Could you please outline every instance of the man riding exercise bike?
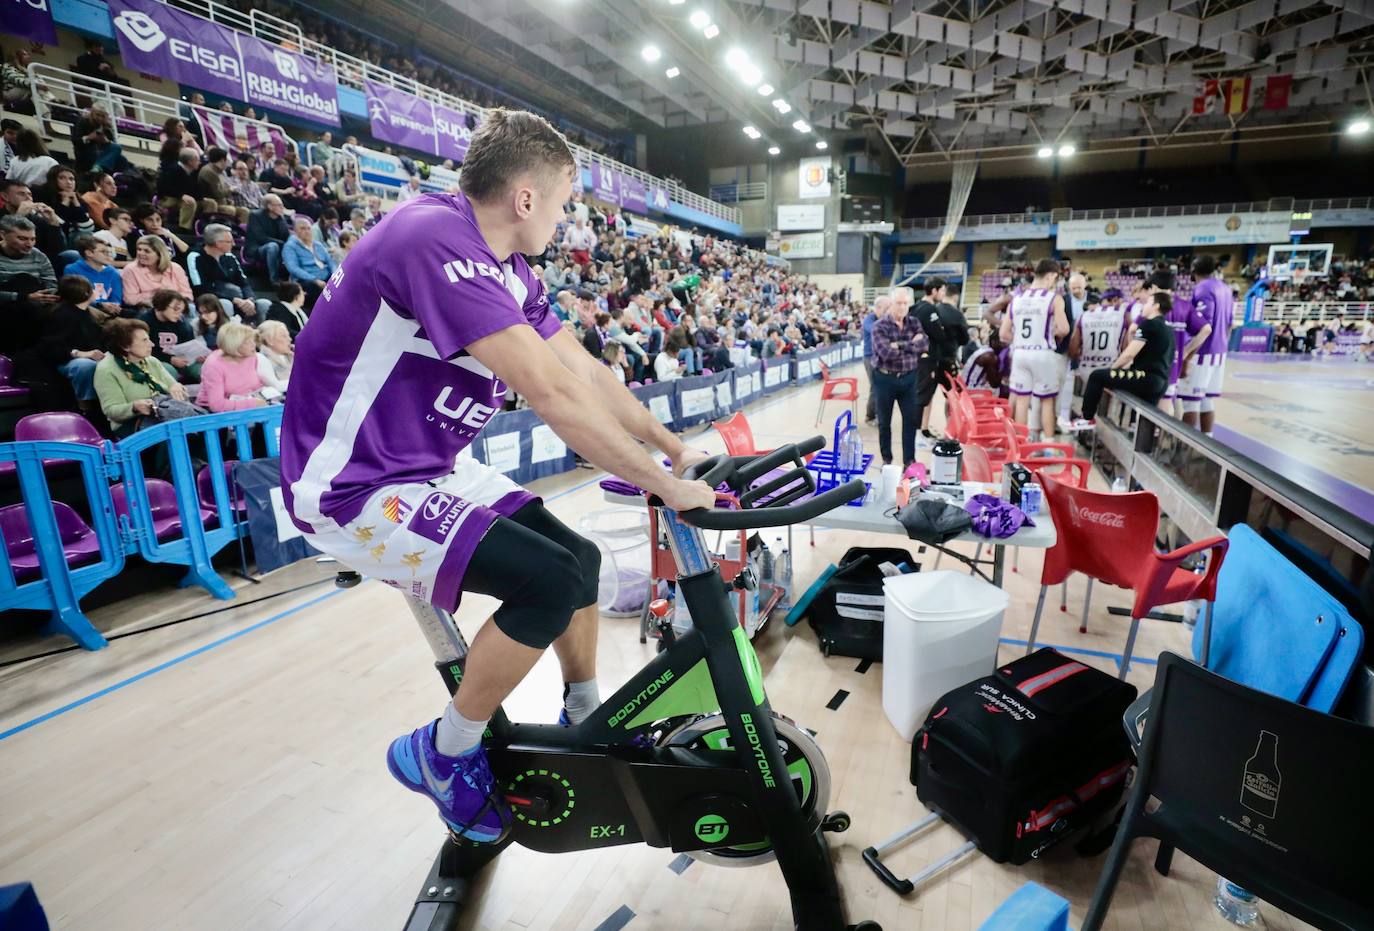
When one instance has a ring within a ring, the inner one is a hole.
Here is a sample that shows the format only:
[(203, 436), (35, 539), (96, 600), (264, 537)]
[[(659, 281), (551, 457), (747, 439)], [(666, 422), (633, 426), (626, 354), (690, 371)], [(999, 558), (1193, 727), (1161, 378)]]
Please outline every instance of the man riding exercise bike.
[[(497, 842), (513, 819), (495, 784), (481, 740), (496, 709), (552, 644), (563, 672), (565, 721), (580, 724), (600, 703), (595, 676), (599, 551), (547, 511), (538, 498), (464, 453), (512, 387), (569, 446), (596, 465), (641, 486), (680, 512), (714, 505), (711, 486), (675, 477), (704, 456), (684, 446), (558, 323), (541, 283), (522, 255), (542, 253), (561, 219), (578, 168), (563, 136), (535, 114), (494, 109), (471, 138), (458, 194), (425, 194), (391, 210), (333, 273), (298, 340), (293, 391), (285, 407), (281, 438), (282, 485), (287, 512), (316, 548), (341, 562), (450, 613), (465, 590), (491, 595), (503, 602), (472, 642), (461, 684), (439, 719), (395, 740), (388, 751), (388, 769), (403, 785), (432, 799), (454, 835), (476, 842)], [(672, 459), (674, 475), (668, 475), (637, 440), (657, 448)]]

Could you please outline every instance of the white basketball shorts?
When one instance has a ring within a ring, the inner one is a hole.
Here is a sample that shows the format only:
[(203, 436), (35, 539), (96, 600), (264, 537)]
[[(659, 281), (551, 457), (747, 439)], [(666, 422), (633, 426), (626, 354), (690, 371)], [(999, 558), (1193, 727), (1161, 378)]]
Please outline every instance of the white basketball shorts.
[(1014, 395), (1032, 395), (1038, 398), (1055, 397), (1059, 392), (1064, 376), (1064, 363), (1067, 358), (1051, 350), (1032, 350), (1016, 349), (1012, 354), (1009, 391)]

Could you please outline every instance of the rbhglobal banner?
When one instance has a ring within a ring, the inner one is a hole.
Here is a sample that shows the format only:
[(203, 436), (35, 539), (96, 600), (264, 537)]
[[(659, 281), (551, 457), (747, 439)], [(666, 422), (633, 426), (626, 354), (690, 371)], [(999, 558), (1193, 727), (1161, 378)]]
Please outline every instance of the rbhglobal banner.
[(1106, 219), (1061, 221), (1057, 225), (1057, 249), (1062, 250), (1078, 250), (1181, 246), (1241, 245), (1287, 242), (1292, 215), (1284, 210), (1166, 217), (1122, 217)]
[(132, 69), (318, 123), (340, 126), (336, 73), (332, 66), (152, 0), (107, 0), (124, 63)]
[(377, 139), (416, 150), (429, 152), (440, 158), (450, 158), (461, 164), (466, 154), (472, 131), (467, 122), (468, 115), (383, 84), (366, 79), (365, 88), (372, 135)]

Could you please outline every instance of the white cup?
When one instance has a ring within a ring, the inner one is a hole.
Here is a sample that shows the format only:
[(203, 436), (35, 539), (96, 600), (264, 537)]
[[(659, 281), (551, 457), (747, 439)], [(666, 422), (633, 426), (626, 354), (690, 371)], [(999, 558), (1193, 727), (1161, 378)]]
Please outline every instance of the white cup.
[(878, 501), (884, 507), (889, 507), (895, 505), (895, 497), (897, 486), (901, 477), (901, 468), (892, 464), (882, 466)]

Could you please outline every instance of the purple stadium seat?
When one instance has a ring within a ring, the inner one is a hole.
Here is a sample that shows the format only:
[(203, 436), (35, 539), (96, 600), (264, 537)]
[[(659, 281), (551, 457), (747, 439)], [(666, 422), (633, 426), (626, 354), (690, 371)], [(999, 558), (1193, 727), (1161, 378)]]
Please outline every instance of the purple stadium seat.
[(43, 412), (26, 416), (17, 423), (15, 430), (15, 442), (38, 441), (78, 443), (98, 447), (102, 445), (103, 439), (99, 432), (80, 414), (68, 412)]
[[(15, 504), (0, 509), (0, 531), (3, 535), (16, 581), (22, 583), (40, 577), (40, 566), (25, 504)], [(95, 533), (72, 508), (62, 502), (53, 502), (54, 512), (67, 563), (72, 568), (96, 562), (100, 559), (99, 541)]]
[[(170, 483), (156, 478), (144, 480), (153, 519), (153, 528), (157, 541), (164, 541), (181, 536), (182, 526), (177, 506), (175, 487)], [(130, 512), (125, 485), (119, 482), (110, 488), (116, 514), (121, 518), (129, 516)], [(215, 518), (213, 509), (201, 506), (200, 511), (201, 521), (207, 527), (213, 525)]]
[[(201, 506), (213, 513), (217, 512), (210, 468), (208, 464), (197, 473), (196, 484)], [(233, 507), (241, 515), (246, 513), (246, 503), (242, 489), (235, 486), (233, 479), (233, 473), (234, 461), (224, 462), (224, 472), (233, 500)]]
[(0, 402), (21, 402), (27, 400), (29, 393), (29, 388), (12, 384), (14, 367), (12, 360), (8, 356), (0, 355)]

